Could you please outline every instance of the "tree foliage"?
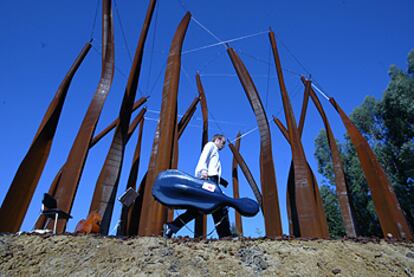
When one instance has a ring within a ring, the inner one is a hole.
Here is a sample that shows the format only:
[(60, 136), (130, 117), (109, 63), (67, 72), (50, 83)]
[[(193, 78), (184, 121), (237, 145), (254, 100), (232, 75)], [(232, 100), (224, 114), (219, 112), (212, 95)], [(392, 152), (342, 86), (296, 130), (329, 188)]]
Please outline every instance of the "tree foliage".
[[(411, 227), (414, 231), (414, 89), (414, 49), (408, 54), (408, 68), (406, 72), (392, 65), (389, 71), (390, 81), (381, 100), (368, 96), (360, 106), (355, 109), (350, 116), (351, 119), (369, 143), (387, 174), (402, 208)], [(345, 172), (351, 198), (351, 204), (358, 235), (367, 236), (381, 236), (381, 230), (368, 187), (355, 150), (349, 138), (345, 136), (344, 144), (339, 143), (344, 164)], [(321, 194), (325, 205), (330, 231), (335, 232), (333, 236), (340, 236), (341, 230), (331, 224), (339, 225), (337, 218), (341, 218), (337, 200), (331, 200), (335, 185), (331, 158), (325, 132), (323, 130), (315, 140), (315, 155), (318, 162), (318, 171), (327, 179), (328, 183), (323, 193), (321, 187)]]

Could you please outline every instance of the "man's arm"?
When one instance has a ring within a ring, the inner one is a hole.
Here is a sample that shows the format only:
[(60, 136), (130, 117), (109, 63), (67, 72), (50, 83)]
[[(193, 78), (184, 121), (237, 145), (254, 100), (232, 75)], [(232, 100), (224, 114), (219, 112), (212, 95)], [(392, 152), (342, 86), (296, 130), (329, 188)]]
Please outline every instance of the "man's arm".
[(200, 177), (204, 179), (207, 179), (208, 173), (208, 162), (210, 158), (211, 153), (213, 149), (213, 144), (211, 143), (207, 143), (204, 147), (200, 156), (198, 163), (196, 167), (195, 173), (196, 177)]

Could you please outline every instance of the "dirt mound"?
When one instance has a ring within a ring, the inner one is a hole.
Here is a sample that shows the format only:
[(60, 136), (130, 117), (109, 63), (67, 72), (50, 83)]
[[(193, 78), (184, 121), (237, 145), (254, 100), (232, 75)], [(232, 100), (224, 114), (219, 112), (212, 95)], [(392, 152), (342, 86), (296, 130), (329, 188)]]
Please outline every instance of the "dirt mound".
[(70, 236), (24, 235), (0, 235), (0, 276), (142, 276), (152, 274), (156, 276), (352, 276), (414, 276), (414, 243), (392, 243), (381, 241), (359, 242), (347, 240), (289, 240), (249, 239), (196, 241), (188, 239), (178, 239), (168, 240), (156, 237), (140, 237), (125, 239), (91, 236)]

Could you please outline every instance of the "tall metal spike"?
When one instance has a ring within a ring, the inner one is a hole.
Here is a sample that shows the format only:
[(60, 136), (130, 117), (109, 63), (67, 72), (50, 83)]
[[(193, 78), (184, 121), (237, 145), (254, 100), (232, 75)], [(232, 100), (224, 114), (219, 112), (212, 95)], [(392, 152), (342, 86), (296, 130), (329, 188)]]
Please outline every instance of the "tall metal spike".
[[(138, 137), (134, 152), (133, 158), (128, 179), (126, 189), (131, 188), (136, 190), (136, 184), (138, 173), (139, 166), (140, 162), (141, 152), (142, 141), (144, 122), (144, 118), (142, 115), (140, 122), (140, 127), (138, 133)], [(133, 213), (134, 206), (129, 207), (123, 206), (122, 207), (120, 219), (120, 225), (117, 231), (117, 235), (121, 235), (125, 236), (132, 235), (129, 232), (131, 225)]]
[[(292, 154), (293, 166), (289, 174), (294, 177), (294, 192), (289, 191), (290, 195), (294, 194), (294, 198), (290, 197), (290, 205), (295, 207), (290, 210), (293, 215), (293, 210), (297, 210), (298, 222), (301, 237), (317, 237), (328, 238), (329, 236), (326, 220), (321, 204), (316, 194), (317, 186), (314, 185), (314, 179), (311, 172), (308, 167), (296, 122), (287, 92), (282, 71), (275, 38), (274, 33), (270, 30), (269, 37), (271, 44), (282, 97), (289, 138)], [(287, 188), (292, 188), (292, 182)]]
[[(196, 73), (196, 82), (199, 95), (200, 99), (200, 104), (202, 113), (203, 125), (202, 130), (201, 151), (206, 143), (208, 142), (208, 113), (207, 102), (204, 89), (201, 80), (199, 73)], [(195, 218), (194, 229), (194, 237), (205, 237), (207, 233), (207, 219), (206, 215), (200, 215)]]
[[(238, 169), (238, 165), (237, 161), (233, 156), (232, 166), (232, 170), (233, 190), (233, 197), (237, 199), (240, 198), (239, 190)], [(236, 211), (235, 210), (235, 215), (236, 229), (239, 235), (242, 236), (243, 234), (243, 229), (241, 215)], [(238, 152), (240, 152), (241, 134), (240, 132), (237, 134), (235, 147)]]
[[(323, 121), (325, 128), (329, 146), (330, 148), (334, 172), (335, 176), (336, 192), (346, 233), (348, 237), (356, 237), (356, 230), (352, 213), (350, 202), (348, 195), (348, 186), (346, 182), (343, 166), (340, 156), (336, 141), (329, 123), (328, 119), (322, 106), (316, 94), (313, 90), (311, 86), (311, 80), (306, 80), (302, 75), (301, 80), (305, 85), (307, 89), (305, 91), (305, 98), (309, 98), (310, 96), (316, 107)], [(301, 122), (299, 129), (301, 135), (303, 129), (304, 121), (301, 116)]]
[(260, 134), (260, 173), (263, 198), (263, 205), (265, 221), (266, 236), (273, 238), (278, 236), (282, 236), (282, 230), (278, 200), (276, 179), (274, 167), (270, 131), (268, 120), (258, 93), (252, 79), (243, 63), (236, 53), (233, 48), (228, 48), (227, 51), (232, 61), (234, 67), (241, 82), (247, 97), (255, 114)]
[[(79, 182), (88, 153), (89, 147), (96, 125), (112, 83), (114, 70), (114, 55), (113, 32), (113, 28), (111, 8), (111, 0), (103, 0), (102, 24), (103, 28), (102, 43), (102, 68), (101, 77), (97, 89), (89, 106), (85, 116), (62, 171), (62, 175), (55, 194), (57, 200), (58, 208), (70, 214), (77, 190)], [(63, 233), (66, 227), (66, 220), (63, 219), (58, 222), (57, 233)]]
[(413, 240), (413, 234), (401, 209), (391, 184), (388, 179), (382, 167), (375, 156), (368, 143), (345, 113), (339, 106), (333, 98), (328, 99), (340, 116), (346, 128), (351, 141), (354, 146), (359, 158), (361, 165), (363, 171), (370, 189), (375, 208), (377, 213), (384, 237), (388, 237), (388, 233), (397, 239), (406, 239)]
[(89, 213), (96, 212), (102, 216), (102, 221), (100, 227), (101, 234), (108, 234), (111, 219), (122, 166), (125, 147), (128, 135), (129, 124), (132, 112), (132, 108), (138, 85), (145, 43), (147, 36), (156, 1), (152, 0), (149, 4), (137, 46), (132, 66), (130, 72), (127, 85), (124, 94), (123, 99), (119, 113), (119, 123), (115, 131), (113, 139), (102, 169), (98, 178), (90, 207)]
[(152, 186), (155, 179), (160, 171), (171, 168), (174, 150), (174, 146), (177, 142), (177, 98), (181, 64), (181, 52), (184, 39), (191, 17), (191, 13), (186, 13), (179, 25), (173, 39), (168, 58), (164, 82), (160, 120), (158, 125), (153, 147), (150, 164), (146, 181), (144, 196), (138, 235), (159, 235), (162, 230), (162, 225), (167, 221), (167, 212), (166, 208), (156, 202), (152, 197)]
[(86, 43), (60, 85), (54, 97), (49, 106), (30, 147), (22, 162), (21, 162), (0, 209), (0, 232), (17, 232), (20, 228), (47, 160), (50, 152), (50, 150), (63, 106), (69, 87), (74, 75), (87, 54), (91, 47), (91, 43)]

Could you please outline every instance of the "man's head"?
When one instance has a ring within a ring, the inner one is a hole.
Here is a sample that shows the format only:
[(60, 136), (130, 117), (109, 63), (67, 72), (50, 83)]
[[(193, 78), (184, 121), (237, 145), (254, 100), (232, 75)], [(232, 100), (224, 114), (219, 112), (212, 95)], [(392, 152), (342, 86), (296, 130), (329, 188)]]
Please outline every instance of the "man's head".
[(214, 135), (211, 141), (216, 145), (219, 150), (223, 149), (225, 145), (226, 141), (226, 139), (224, 135), (220, 134), (215, 134), (217, 135)]

